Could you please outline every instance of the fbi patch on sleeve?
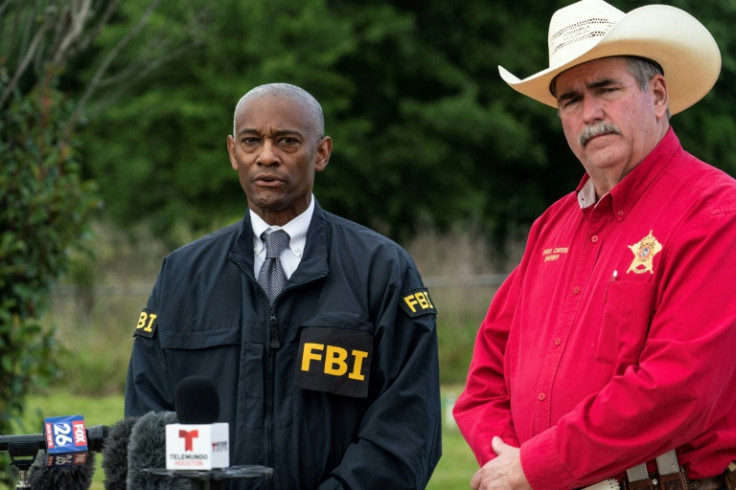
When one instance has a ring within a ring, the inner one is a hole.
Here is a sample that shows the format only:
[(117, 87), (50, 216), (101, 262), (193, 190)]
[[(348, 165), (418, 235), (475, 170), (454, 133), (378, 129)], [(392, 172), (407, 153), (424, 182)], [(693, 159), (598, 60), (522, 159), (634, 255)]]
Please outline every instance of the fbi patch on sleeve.
[(134, 336), (140, 336), (148, 338), (154, 338), (158, 324), (158, 316), (157, 312), (144, 308), (141, 312), (134, 332)]
[(421, 288), (405, 293), (401, 300), (401, 305), (405, 312), (411, 317), (415, 317), (430, 313), (435, 314), (437, 313), (429, 294), (428, 290), (425, 288)]
[(301, 330), (299, 344), (295, 378), (295, 383), (299, 388), (334, 393), (346, 396), (366, 398), (368, 394), (370, 368), (373, 356), (373, 337), (371, 332), (346, 328), (324, 327), (306, 327)]

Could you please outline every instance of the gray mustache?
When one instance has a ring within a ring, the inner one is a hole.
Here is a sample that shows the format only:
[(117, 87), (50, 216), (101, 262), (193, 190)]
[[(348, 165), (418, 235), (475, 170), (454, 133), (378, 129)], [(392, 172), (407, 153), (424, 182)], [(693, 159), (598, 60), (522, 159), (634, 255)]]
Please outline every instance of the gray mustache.
[(590, 140), (595, 137), (607, 134), (615, 134), (620, 135), (621, 133), (618, 127), (611, 123), (602, 122), (593, 125), (587, 126), (582, 130), (578, 138), (579, 144), (584, 148)]

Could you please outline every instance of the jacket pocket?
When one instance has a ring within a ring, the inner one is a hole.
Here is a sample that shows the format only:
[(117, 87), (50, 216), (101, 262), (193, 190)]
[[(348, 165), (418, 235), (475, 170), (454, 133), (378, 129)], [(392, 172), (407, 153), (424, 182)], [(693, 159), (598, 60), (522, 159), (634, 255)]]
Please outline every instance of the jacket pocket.
[(233, 373), (233, 381), (239, 365), (241, 330), (238, 326), (217, 329), (185, 331), (159, 330), (159, 342), (164, 355), (165, 371), (173, 387), (181, 379), (187, 376), (196, 374), (209, 377), (216, 383), (221, 401), (227, 402), (228, 397), (227, 392), (235, 389), (235, 384), (226, 373)]
[(160, 332), (160, 344), (162, 349), (198, 350), (230, 345), (239, 345), (241, 337), (241, 328), (237, 325), (233, 327), (209, 330), (185, 331), (164, 331)]
[(619, 365), (637, 363), (646, 340), (653, 311), (653, 305), (655, 289), (653, 284), (642, 282), (612, 281), (608, 285), (603, 307), (603, 315), (600, 329), (596, 356), (598, 360)]

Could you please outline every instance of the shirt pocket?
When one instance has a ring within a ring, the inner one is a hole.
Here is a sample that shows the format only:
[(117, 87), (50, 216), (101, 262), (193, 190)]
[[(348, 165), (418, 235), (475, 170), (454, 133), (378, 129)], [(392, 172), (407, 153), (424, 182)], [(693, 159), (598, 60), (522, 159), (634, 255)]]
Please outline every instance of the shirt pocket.
[(653, 284), (645, 282), (611, 281), (608, 285), (606, 292), (596, 354), (596, 358), (601, 361), (622, 366), (637, 363), (646, 340), (653, 311), (653, 305), (655, 289)]

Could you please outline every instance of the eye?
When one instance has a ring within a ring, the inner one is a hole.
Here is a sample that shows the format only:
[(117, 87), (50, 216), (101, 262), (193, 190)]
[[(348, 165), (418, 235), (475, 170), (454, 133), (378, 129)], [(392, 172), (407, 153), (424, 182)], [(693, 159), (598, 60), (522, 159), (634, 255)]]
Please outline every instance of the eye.
[(299, 140), (295, 138), (291, 137), (283, 137), (278, 140), (278, 144), (283, 147), (287, 147), (288, 148), (296, 146), (299, 144)]
[(581, 97), (577, 95), (574, 96), (564, 97), (559, 100), (558, 105), (561, 110), (569, 110), (575, 107), (580, 101)]
[(253, 146), (258, 144), (259, 143), (259, 139), (255, 137), (244, 137), (242, 138), (241, 139), (241, 144), (247, 146)]

